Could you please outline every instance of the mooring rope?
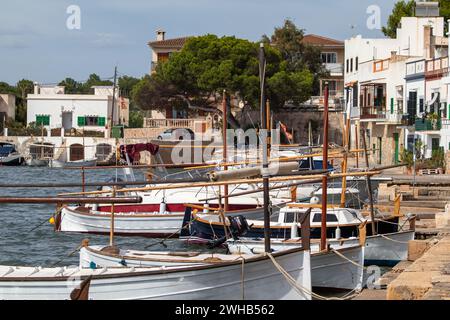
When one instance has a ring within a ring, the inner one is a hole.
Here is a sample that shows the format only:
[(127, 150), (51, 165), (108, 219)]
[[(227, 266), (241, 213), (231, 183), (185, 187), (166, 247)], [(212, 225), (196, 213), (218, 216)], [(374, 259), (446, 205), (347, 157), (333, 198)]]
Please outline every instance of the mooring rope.
[(275, 259), (271, 253), (265, 253), (271, 260), (280, 273), (285, 277), (287, 281), (298, 293), (302, 294), (306, 293), (310, 295), (313, 299), (314, 298), (318, 300), (349, 300), (358, 295), (356, 294), (348, 295), (355, 291), (357, 290), (355, 289), (354, 289), (342, 297), (326, 297), (313, 292), (310, 290), (297, 283), (297, 281), (285, 270), (283, 268)]
[(348, 258), (344, 255), (335, 249), (331, 248), (331, 251), (343, 259), (348, 261), (354, 265), (363, 269), (367, 268), (365, 266), (358, 263)]
[(393, 242), (404, 244), (408, 244), (410, 242), (408, 241), (401, 241), (393, 239), (390, 238), (382, 234), (380, 234), (381, 237), (387, 240), (389, 240)]

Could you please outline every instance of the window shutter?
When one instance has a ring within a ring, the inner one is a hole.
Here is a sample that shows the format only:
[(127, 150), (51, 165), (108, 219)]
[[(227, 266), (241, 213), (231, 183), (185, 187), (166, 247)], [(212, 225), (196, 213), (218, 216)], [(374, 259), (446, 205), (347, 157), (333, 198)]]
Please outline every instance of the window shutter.
[(42, 119), (42, 117), (38, 115), (36, 117), (36, 125), (41, 125)]
[(391, 98), (391, 107), (390, 105), (391, 109), (390, 107), (391, 113), (392, 115), (394, 112), (394, 98)]
[(48, 115), (44, 116), (43, 117), (43, 124), (49, 126), (50, 124), (50, 116)]
[(78, 126), (85, 126), (86, 122), (86, 121), (85, 117), (78, 117), (78, 121), (77, 122)]
[(104, 127), (106, 123), (106, 121), (105, 117), (99, 117), (98, 120), (98, 126), (102, 126)]

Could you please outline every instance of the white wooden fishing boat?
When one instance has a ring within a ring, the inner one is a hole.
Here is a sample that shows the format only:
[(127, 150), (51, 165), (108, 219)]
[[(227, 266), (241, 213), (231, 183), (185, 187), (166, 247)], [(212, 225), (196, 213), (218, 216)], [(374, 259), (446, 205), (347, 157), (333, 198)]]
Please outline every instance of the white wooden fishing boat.
[[(407, 230), (384, 234), (379, 234), (371, 236), (367, 236), (365, 241), (364, 262), (365, 265), (370, 265), (393, 266), (401, 261), (407, 260), (408, 256), (408, 241), (414, 240), (415, 230)], [(264, 247), (261, 240), (241, 237), (238, 241), (228, 240), (227, 243), (231, 251), (252, 252), (247, 248), (252, 248), (254, 252), (261, 252)], [(301, 239), (298, 238), (284, 240), (280, 239), (271, 239), (271, 246), (274, 251), (283, 250), (301, 246)], [(336, 249), (353, 247), (358, 245), (360, 240), (356, 236), (351, 238), (329, 239), (327, 241), (331, 248)], [(311, 241), (311, 251), (316, 253), (319, 249), (319, 243), (316, 241)]]
[(76, 167), (92, 167), (96, 166), (97, 161), (96, 157), (95, 159), (89, 159), (74, 161), (65, 161), (52, 159), (48, 162), (49, 167), (55, 168)]
[[(112, 253), (105, 250), (109, 247), (97, 246), (87, 246), (80, 249), (80, 268), (118, 267), (147, 267), (164, 266), (199, 265), (216, 264), (221, 261), (222, 257), (227, 256), (214, 253), (186, 252), (169, 252), (126, 250), (121, 250), (117, 253)], [(361, 290), (363, 278), (364, 246), (356, 245), (336, 249), (338, 253), (333, 251), (321, 252), (317, 250), (311, 254), (311, 269), (312, 287), (334, 289)], [(243, 254), (248, 255), (255, 254), (256, 250), (263, 254), (264, 245), (263, 240), (259, 242), (253, 241), (257, 246), (253, 246), (245, 241), (233, 241), (229, 240), (228, 245), (232, 256), (238, 257)], [(276, 251), (282, 251), (288, 249), (287, 246), (281, 249), (277, 247)], [(301, 243), (297, 243), (297, 247), (301, 247)]]
[[(176, 236), (182, 227), (186, 207), (186, 203), (193, 203), (203, 207), (205, 204), (195, 200), (207, 197), (213, 191), (202, 188), (188, 188), (180, 190), (162, 190), (136, 193), (144, 200), (139, 204), (125, 204), (115, 205), (114, 210), (115, 220), (114, 224), (115, 234), (121, 236), (131, 236), (164, 237), (172, 234)], [(106, 205), (68, 206), (64, 207), (56, 218), (56, 231), (69, 232), (103, 234), (109, 234), (111, 222), (111, 205)], [(225, 214), (228, 216), (243, 215), (250, 218), (260, 218), (264, 215), (261, 200), (253, 196), (242, 196), (229, 199), (229, 211)], [(275, 206), (274, 211), (275, 215), (287, 201), (279, 200), (273, 200)], [(208, 212), (214, 208), (218, 208), (218, 201), (210, 201), (208, 205), (204, 210)]]
[(26, 300), (43, 299), (53, 300), (62, 299), (70, 299), (70, 293), (80, 282), (88, 277), (92, 276), (89, 288), (89, 299), (111, 300), (116, 299), (124, 300), (149, 299), (193, 300), (234, 300), (238, 299), (253, 300), (276, 300), (280, 299), (299, 300), (309, 300), (311, 287), (310, 251), (298, 248), (272, 254), (275, 260), (296, 282), (297, 286), (305, 289), (301, 291), (291, 285), (267, 255), (256, 255), (242, 256), (245, 260), (228, 255), (229, 259), (213, 265), (170, 267), (140, 268), (109, 268), (95, 269), (65, 268), (41, 268), (0, 266), (0, 299)]

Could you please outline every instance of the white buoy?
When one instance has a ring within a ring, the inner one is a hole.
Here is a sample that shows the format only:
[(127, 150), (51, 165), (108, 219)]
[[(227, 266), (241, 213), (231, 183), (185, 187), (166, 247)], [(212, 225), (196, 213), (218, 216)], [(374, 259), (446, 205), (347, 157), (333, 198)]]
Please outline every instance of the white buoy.
[(166, 210), (166, 204), (164, 198), (160, 204), (160, 207), (159, 214), (165, 214)]
[(341, 229), (339, 227), (339, 225), (338, 225), (335, 232), (335, 237), (336, 239), (340, 239), (341, 237)]
[(204, 203), (203, 213), (205, 214), (209, 214), (209, 205), (207, 202), (205, 205)]
[(318, 204), (320, 203), (320, 199), (316, 196), (312, 196), (314, 197), (311, 197), (310, 202), (312, 204)]

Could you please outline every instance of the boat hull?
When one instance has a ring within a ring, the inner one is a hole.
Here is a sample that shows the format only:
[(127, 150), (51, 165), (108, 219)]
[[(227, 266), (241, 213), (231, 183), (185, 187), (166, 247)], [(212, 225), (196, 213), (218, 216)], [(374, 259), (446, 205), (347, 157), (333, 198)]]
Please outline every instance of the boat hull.
[(49, 160), (31, 159), (27, 159), (26, 162), (27, 166), (38, 167), (45, 167), (49, 165)]
[[(244, 263), (237, 261), (211, 266), (199, 266), (175, 268), (157, 268), (142, 272), (139, 268), (89, 269), (66, 269), (63, 276), (48, 275), (42, 276), (46, 269), (39, 271), (34, 268), (20, 268), (16, 271), (10, 271), (12, 267), (0, 267), (0, 299), (25, 300), (43, 299), (54, 300), (69, 299), (71, 290), (88, 276), (92, 275), (89, 291), (89, 299), (110, 300), (133, 300), (146, 299), (161, 300), (165, 299), (176, 300), (235, 300), (244, 298), (246, 300), (308, 300), (312, 297), (307, 293), (297, 291), (291, 286), (269, 258), (262, 255), (248, 260)], [(293, 277), (298, 284), (307, 289), (311, 290), (310, 267), (310, 251), (296, 249), (274, 255), (277, 263)], [(59, 268), (55, 268), (46, 273), (58, 273)]]
[[(212, 240), (223, 237), (225, 234), (222, 223), (211, 223), (208, 221), (197, 217), (190, 223), (190, 236), (182, 237), (187, 241), (193, 243), (208, 243)], [(270, 237), (273, 239), (287, 239), (291, 238), (291, 226), (270, 226)], [(377, 226), (377, 230), (381, 233), (391, 233), (396, 231), (398, 221), (398, 217), (394, 217), (386, 220), (386, 224), (380, 221), (376, 222)], [(358, 236), (358, 228), (359, 224), (355, 224), (346, 226), (340, 226), (341, 234), (341, 238), (349, 238)], [(251, 226), (245, 235), (246, 238), (264, 238), (264, 228), (260, 226)], [(319, 239), (321, 236), (321, 227), (311, 227), (310, 236), (313, 239)], [(327, 238), (334, 238), (336, 231), (336, 226), (329, 226), (327, 229)], [(371, 234), (371, 224), (370, 220), (367, 224), (366, 230), (367, 234)], [(297, 234), (301, 237), (301, 229), (297, 227)]]
[[(340, 253), (338, 254), (332, 251), (319, 252), (319, 248), (313, 248), (317, 251), (311, 253), (311, 275), (313, 288), (330, 289), (351, 290), (360, 291), (363, 286), (363, 281), (364, 247), (357, 244), (350, 246), (333, 248)], [(240, 253), (245, 254), (260, 252), (264, 251), (264, 244), (262, 240), (250, 240), (244, 240), (228, 241), (228, 248), (230, 252), (236, 254)], [(289, 246), (281, 247), (275, 244), (271, 246), (273, 250), (286, 250)]]
[[(117, 211), (114, 216), (114, 234), (118, 236), (138, 236), (156, 238), (171, 235), (176, 238), (181, 231), (184, 215), (184, 204), (176, 205), (176, 208), (183, 211), (160, 214), (156, 212), (146, 213), (141, 212), (133, 213), (126, 210), (133, 210), (133, 206), (118, 206)], [(101, 234), (110, 234), (111, 222), (111, 214), (107, 212), (94, 211), (82, 212), (65, 206), (57, 218), (57, 231), (66, 232), (82, 233)], [(251, 218), (261, 218), (263, 215), (263, 208), (259, 207), (227, 212), (227, 216), (232, 216), (241, 215)], [(152, 207), (159, 208), (159, 203), (154, 206), (147, 205), (147, 207)], [(171, 204), (166, 207), (170, 208)]]
[(9, 156), (0, 158), (0, 166), (19, 166), (23, 164), (24, 162), (24, 157), (20, 155), (13, 155)]
[(96, 166), (97, 160), (93, 159), (94, 160), (78, 161), (69, 162), (57, 160), (50, 160), (48, 164), (50, 166), (48, 167), (57, 168), (76, 167), (92, 167)]

